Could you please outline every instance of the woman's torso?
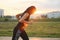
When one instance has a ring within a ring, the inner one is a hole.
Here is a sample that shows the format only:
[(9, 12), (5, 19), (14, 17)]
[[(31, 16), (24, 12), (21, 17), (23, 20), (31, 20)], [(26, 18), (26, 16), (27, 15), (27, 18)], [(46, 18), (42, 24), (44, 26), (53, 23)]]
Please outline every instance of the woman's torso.
[[(23, 26), (22, 27), (26, 28), (28, 25), (28, 24), (24, 22), (19, 24)], [(29, 21), (30, 15), (25, 19), (23, 20), (28, 21)], [(22, 17), (25, 13), (24, 13), (20, 16)]]

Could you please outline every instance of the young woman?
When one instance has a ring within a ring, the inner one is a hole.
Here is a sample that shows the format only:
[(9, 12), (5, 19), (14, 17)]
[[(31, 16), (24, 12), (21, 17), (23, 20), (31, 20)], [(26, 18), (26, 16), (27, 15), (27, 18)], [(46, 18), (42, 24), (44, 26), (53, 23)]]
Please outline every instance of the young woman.
[(24, 40), (29, 40), (29, 39), (24, 29), (25, 29), (30, 22), (29, 19), (31, 14), (33, 14), (36, 10), (35, 6), (30, 6), (30, 7), (26, 9), (26, 11), (21, 14), (17, 14), (16, 17), (18, 20), (19, 21), (17, 25), (14, 29), (13, 31), (13, 35), (12, 40), (18, 40), (19, 36)]

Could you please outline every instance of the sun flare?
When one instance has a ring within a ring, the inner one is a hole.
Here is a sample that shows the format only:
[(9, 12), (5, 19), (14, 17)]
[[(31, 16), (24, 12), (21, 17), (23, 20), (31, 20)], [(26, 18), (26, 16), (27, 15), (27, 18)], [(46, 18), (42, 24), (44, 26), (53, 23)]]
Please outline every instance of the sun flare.
[(46, 12), (38, 10), (34, 13), (37, 14), (44, 14)]

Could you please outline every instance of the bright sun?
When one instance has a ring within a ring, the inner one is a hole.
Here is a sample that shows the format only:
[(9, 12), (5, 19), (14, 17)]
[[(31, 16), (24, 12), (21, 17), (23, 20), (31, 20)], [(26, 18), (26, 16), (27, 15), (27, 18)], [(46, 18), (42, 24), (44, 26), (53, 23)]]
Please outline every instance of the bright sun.
[(45, 10), (38, 10), (34, 13), (37, 14), (44, 14), (48, 12)]
[(40, 13), (40, 11), (36, 11), (35, 14)]
[(37, 14), (42, 14), (43, 12), (39, 10), (38, 10), (34, 13)]

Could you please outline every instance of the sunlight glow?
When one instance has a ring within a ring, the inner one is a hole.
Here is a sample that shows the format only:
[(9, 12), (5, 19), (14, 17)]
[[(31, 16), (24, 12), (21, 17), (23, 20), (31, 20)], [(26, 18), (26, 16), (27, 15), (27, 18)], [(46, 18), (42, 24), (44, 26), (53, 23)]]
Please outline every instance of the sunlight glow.
[(33, 14), (40, 14), (40, 11), (37, 11)]
[[(23, 11), (25, 11), (26, 8), (28, 8), (28, 7), (33, 5), (33, 6), (36, 6), (36, 7), (38, 10), (35, 12), (35, 14), (45, 14), (52, 11), (60, 11), (60, 8), (58, 7), (59, 6), (59, 2), (55, 9), (55, 6), (54, 6), (55, 4), (54, 5), (53, 4), (49, 3), (50, 1), (47, 0), (35, 0), (33, 1), (33, 0), (0, 0), (0, 9), (4, 9), (4, 15), (12, 15), (12, 16), (18, 14), (18, 13), (22, 13)], [(51, 5), (47, 6), (47, 4), (51, 4)], [(52, 5), (52, 6), (51, 6)], [(54, 7), (54, 8), (53, 8)]]
[(37, 14), (44, 14), (46, 12), (44, 11), (38, 10), (34, 13)]

